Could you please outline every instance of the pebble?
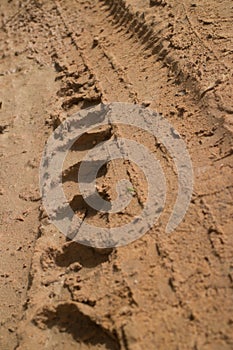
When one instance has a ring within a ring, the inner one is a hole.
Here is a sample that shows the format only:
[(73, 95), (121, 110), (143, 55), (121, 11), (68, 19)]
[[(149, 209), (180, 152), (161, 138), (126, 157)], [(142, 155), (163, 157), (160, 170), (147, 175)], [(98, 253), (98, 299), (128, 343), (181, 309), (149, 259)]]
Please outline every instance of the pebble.
[(93, 47), (97, 46), (99, 43), (99, 38), (98, 37), (94, 37), (93, 42)]
[(142, 101), (142, 106), (145, 107), (149, 107), (151, 105), (151, 101), (144, 101), (143, 103)]

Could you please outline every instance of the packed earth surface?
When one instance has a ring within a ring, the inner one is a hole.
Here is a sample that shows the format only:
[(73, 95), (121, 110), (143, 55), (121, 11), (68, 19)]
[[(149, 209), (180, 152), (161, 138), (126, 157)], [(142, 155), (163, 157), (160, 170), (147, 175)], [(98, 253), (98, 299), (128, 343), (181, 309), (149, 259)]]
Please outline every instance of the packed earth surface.
[[(0, 0), (0, 113), (1, 169), (0, 198), (1, 202), (0, 263), (0, 350), (63, 349), (153, 350), (157, 349), (182, 350), (233, 350), (233, 175), (233, 102), (233, 4), (231, 0), (9, 0)], [(75, 113), (116, 102), (129, 103), (163, 116), (174, 128), (174, 138), (180, 137), (185, 143), (193, 165), (193, 188), (191, 201), (183, 220), (173, 232), (167, 234), (166, 226), (175, 204), (178, 191), (177, 170), (170, 152), (155, 136), (135, 127), (110, 124), (98, 128), (94, 125), (75, 142), (67, 155), (61, 176), (65, 195), (72, 208), (81, 221), (100, 227), (118, 227), (129, 222), (140, 213), (148, 197), (147, 182), (142, 170), (136, 164), (124, 159), (114, 159), (101, 167), (96, 180), (96, 187), (101, 197), (109, 201), (117, 198), (116, 186), (119, 180), (128, 179), (133, 186), (127, 189), (132, 198), (128, 206), (117, 213), (104, 213), (90, 207), (83, 199), (77, 187), (77, 172), (85, 154), (98, 144), (122, 137), (143, 145), (158, 159), (166, 178), (166, 202), (160, 217), (145, 234), (129, 244), (106, 249), (84, 245), (68, 238), (53, 225), (43, 205), (39, 185), (39, 168), (46, 141), (55, 129)]]

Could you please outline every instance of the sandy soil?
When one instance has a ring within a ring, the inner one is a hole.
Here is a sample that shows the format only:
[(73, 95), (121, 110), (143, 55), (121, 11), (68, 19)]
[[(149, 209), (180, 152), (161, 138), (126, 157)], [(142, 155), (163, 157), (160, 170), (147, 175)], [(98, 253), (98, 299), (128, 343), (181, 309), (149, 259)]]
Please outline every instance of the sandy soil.
[[(233, 146), (232, 65), (233, 7), (231, 1), (196, 0), (183, 2), (158, 0), (33, 0), (29, 1), (1, 0), (0, 103), (1, 175), (0, 198), (1, 202), (0, 293), (1, 309), (0, 348), (5, 350), (18, 349), (123, 349), (128, 350), (151, 349), (173, 349), (218, 350), (233, 348), (233, 299), (232, 170)], [(165, 210), (156, 224), (140, 239), (124, 247), (105, 250), (98, 250), (70, 241), (51, 224), (41, 204), (38, 181), (39, 166), (44, 145), (51, 132), (64, 120), (79, 110), (101, 103), (128, 102), (143, 105), (162, 114), (179, 132), (186, 144), (193, 163), (195, 184), (192, 199), (184, 220), (170, 236), (165, 233), (165, 227), (175, 202), (177, 191), (177, 176), (172, 159), (165, 147), (144, 133), (122, 127), (101, 129), (85, 135), (72, 149), (64, 166), (63, 180), (65, 192), (77, 214), (84, 220), (100, 225), (113, 226), (128, 220), (139, 211), (146, 195), (146, 182), (140, 170), (128, 163), (117, 161), (108, 163), (99, 175), (98, 185), (102, 195), (109, 199), (115, 199), (114, 183), (128, 175), (134, 186), (135, 194), (129, 207), (119, 214), (103, 215), (86, 206), (77, 193), (74, 181), (78, 162), (92, 145), (119, 136), (127, 137), (148, 147), (159, 159), (166, 175), (168, 191)]]

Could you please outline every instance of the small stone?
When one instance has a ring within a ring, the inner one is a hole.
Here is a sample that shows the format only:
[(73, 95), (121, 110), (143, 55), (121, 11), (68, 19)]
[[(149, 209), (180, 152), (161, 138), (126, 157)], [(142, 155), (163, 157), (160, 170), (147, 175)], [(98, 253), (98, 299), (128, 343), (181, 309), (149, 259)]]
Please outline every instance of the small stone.
[(126, 306), (124, 306), (120, 308), (119, 313), (121, 315), (128, 315), (132, 314), (130, 307)]
[(8, 331), (11, 333), (15, 332), (15, 329), (11, 328), (8, 328)]
[(187, 91), (185, 90), (180, 90), (174, 95), (177, 96), (182, 96), (187, 95)]
[(0, 134), (3, 134), (6, 130), (9, 125), (0, 125)]
[(152, 101), (144, 101), (142, 104), (143, 108), (144, 106), (145, 108), (150, 106), (151, 102)]
[(71, 264), (68, 269), (70, 271), (77, 272), (81, 270), (82, 269), (82, 265), (78, 262), (74, 262), (76, 263)]
[(166, 5), (166, 2), (163, 0), (150, 0), (150, 6), (152, 7), (153, 6), (157, 6), (162, 5), (162, 6)]
[(96, 47), (99, 43), (99, 38), (98, 37), (94, 37), (93, 42), (93, 47)]
[(19, 216), (14, 219), (17, 221), (22, 221), (23, 223), (24, 219), (23, 216)]

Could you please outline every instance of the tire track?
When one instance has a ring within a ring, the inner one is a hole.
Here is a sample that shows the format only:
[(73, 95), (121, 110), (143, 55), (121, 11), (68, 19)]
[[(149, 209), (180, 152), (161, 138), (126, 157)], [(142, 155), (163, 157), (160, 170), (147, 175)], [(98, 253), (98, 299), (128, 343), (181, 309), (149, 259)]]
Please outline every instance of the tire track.
[[(43, 3), (34, 13), (34, 2), (28, 5), (23, 24), (31, 29), (31, 42), (35, 32), (42, 23), (41, 38), (29, 50), (38, 64), (53, 64), (57, 72), (57, 81), (60, 85), (57, 98), (54, 102), (54, 113), (48, 120), (54, 127), (75, 110), (95, 104), (100, 101), (121, 101), (143, 103), (161, 111), (180, 130), (188, 143), (197, 172), (198, 182), (190, 209), (184, 221), (175, 234), (170, 237), (163, 236), (164, 223), (174, 200), (170, 196), (167, 211), (155, 227), (144, 237), (130, 246), (108, 252), (80, 246), (73, 242), (64, 242), (64, 237), (50, 225), (45, 213), (41, 212), (40, 236), (36, 243), (31, 272), (31, 281), (25, 315), (19, 330), (19, 349), (31, 349), (40, 341), (38, 347), (47, 349), (68, 347), (73, 348), (112, 348), (133, 349), (163, 347), (166, 337), (166, 348), (175, 349), (178, 344), (202, 348), (207, 341), (213, 342), (217, 339), (230, 349), (229, 324), (225, 324), (223, 332), (211, 319), (220, 319), (215, 310), (207, 311), (207, 305), (222, 306), (226, 315), (230, 316), (230, 270), (228, 236), (229, 217), (221, 217), (222, 212), (214, 201), (223, 202), (223, 184), (229, 185), (231, 180), (225, 156), (229, 152), (230, 138), (223, 129), (216, 130), (215, 121), (210, 119), (189, 95), (176, 96), (178, 89), (185, 89), (176, 84), (179, 68), (170, 60), (175, 77), (164, 66), (164, 62), (171, 59), (163, 37), (167, 35), (167, 28), (159, 24), (156, 35), (140, 14), (136, 14), (122, 1), (109, 1), (100, 6), (100, 1), (86, 2), (66, 1), (52, 4)], [(148, 146), (158, 157), (166, 168), (170, 192), (175, 189), (175, 176), (172, 162), (164, 148), (153, 138), (145, 138), (145, 134), (138, 131), (115, 129), (111, 127), (107, 137), (132, 134), (135, 140)], [(134, 175), (139, 173), (126, 163), (125, 170), (135, 182), (135, 187), (139, 189), (143, 182)], [(98, 132), (85, 136), (84, 143), (106, 139), (106, 132)], [(119, 171), (114, 173), (110, 165), (101, 180), (111, 179), (123, 175)], [(78, 157), (84, 154), (78, 144), (78, 152), (74, 152), (70, 168), (79, 161)], [(202, 193), (209, 194), (211, 185), (219, 194), (202, 199)], [(109, 224), (109, 217), (92, 216), (91, 220), (103, 220)], [(213, 168), (213, 160), (220, 159), (223, 165)], [(85, 335), (81, 332), (83, 323), (86, 327)], [(47, 38), (48, 27), (51, 31), (51, 37)], [(215, 176), (216, 180), (213, 185), (211, 176)], [(227, 194), (230, 202), (231, 191)], [(221, 144), (224, 132), (226, 137)], [(84, 207), (84, 219), (87, 214)], [(160, 331), (155, 336), (155, 329)], [(151, 90), (156, 91), (156, 97)], [(78, 215), (83, 215), (82, 209)], [(47, 48), (43, 51), (46, 42)]]

